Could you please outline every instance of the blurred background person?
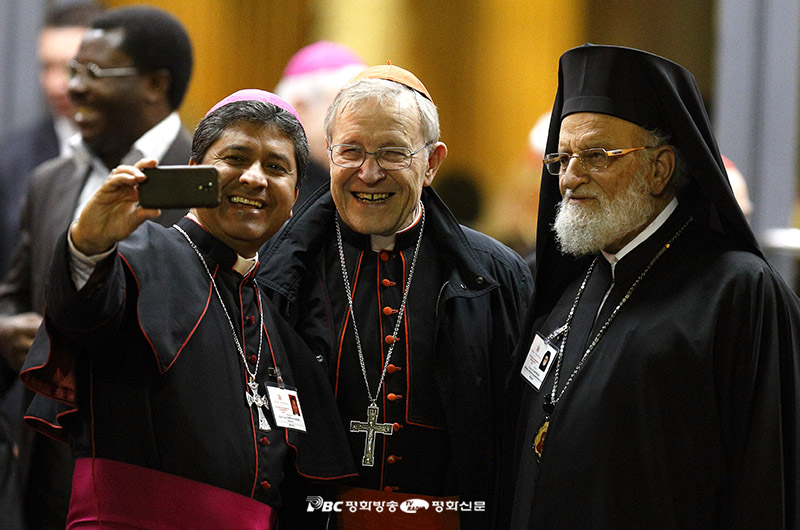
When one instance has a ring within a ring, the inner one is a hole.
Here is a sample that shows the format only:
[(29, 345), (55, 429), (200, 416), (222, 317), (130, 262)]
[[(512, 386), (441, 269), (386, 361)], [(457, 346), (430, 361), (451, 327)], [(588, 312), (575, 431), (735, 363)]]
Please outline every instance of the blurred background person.
[(69, 138), (78, 132), (72, 118), (73, 107), (67, 91), (68, 80), (66, 72), (67, 62), (76, 54), (82, 38), (91, 21), (102, 12), (102, 7), (95, 2), (79, 2), (53, 7), (48, 10), (37, 43), (37, 52), (39, 67), (39, 80), (47, 106), (47, 115), (32, 125), (7, 134), (0, 144), (0, 277), (5, 274), (9, 266), (11, 253), (19, 237), (19, 217), (29, 175), (36, 166), (49, 159), (69, 154)]
[(477, 230), (479, 222), (483, 212), (483, 204), (484, 200), (478, 178), (470, 169), (462, 167), (441, 172), (436, 181), (434, 188), (459, 222), (464, 225)]
[[(73, 108), (67, 90), (66, 64), (78, 50), (82, 38), (89, 25), (104, 9), (95, 2), (82, 1), (52, 7), (47, 11), (38, 37), (36, 50), (39, 67), (39, 82), (45, 99), (47, 114), (33, 124), (7, 134), (0, 143), (0, 278), (4, 275), (9, 267), (11, 252), (19, 240), (19, 220), (21, 208), (28, 185), (28, 176), (38, 164), (69, 152), (69, 138), (78, 131), (71, 117)], [(0, 370), (0, 528), (15, 530), (22, 527), (22, 497), (19, 461), (19, 413), (23, 397), (22, 386), (15, 383), (17, 370)]]
[(741, 172), (733, 161), (722, 154), (723, 161), (733, 193), (745, 217), (749, 221), (753, 210), (753, 206), (749, 196), (747, 184), (746, 180)]
[[(144, 6), (108, 10), (94, 20), (84, 35), (77, 53), (68, 63), (69, 78), (68, 93), (75, 108), (73, 116), (81, 132), (71, 139), (69, 155), (47, 161), (36, 168), (31, 176), (21, 217), (21, 237), (13, 256), (11, 266), (0, 285), (0, 370), (6, 382), (12, 382), (12, 397), (21, 384), (16, 377), (40, 323), (50, 262), (59, 236), (80, 211), (82, 206), (107, 177), (109, 170), (123, 162), (132, 163), (145, 156), (158, 159), (165, 165), (185, 164), (189, 159), (191, 139), (183, 129), (177, 110), (183, 101), (192, 72), (193, 54), (187, 31), (177, 19), (163, 10)], [(73, 464), (69, 448), (23, 426), (19, 435), (20, 485), (27, 524), (31, 528), (65, 528)], [(26, 404), (8, 397), (9, 425), (19, 425)], [(164, 210), (157, 221), (168, 226), (182, 217), (184, 211)]]
[(275, 89), (275, 93), (289, 102), (297, 111), (306, 130), (311, 158), (311, 163), (308, 169), (306, 180), (300, 189), (295, 208), (296, 211), (315, 190), (329, 182), (329, 160), (323, 128), (323, 121), (328, 108), (341, 87), (355, 75), (366, 68), (366, 63), (357, 53), (345, 45), (330, 41), (322, 40), (304, 47), (294, 54), (287, 64)]

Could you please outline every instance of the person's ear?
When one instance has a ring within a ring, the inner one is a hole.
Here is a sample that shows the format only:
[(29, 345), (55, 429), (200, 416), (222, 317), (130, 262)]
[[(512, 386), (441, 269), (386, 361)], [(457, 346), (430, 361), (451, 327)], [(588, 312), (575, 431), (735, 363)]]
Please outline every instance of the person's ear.
[(429, 186), (431, 185), (438, 170), (447, 155), (447, 146), (442, 142), (436, 142), (433, 147), (428, 157), (425, 172), (423, 179), (423, 186)]
[(660, 195), (669, 183), (674, 173), (676, 161), (676, 157), (674, 149), (668, 145), (664, 145), (655, 148), (657, 152), (653, 160), (654, 166), (653, 172), (651, 178), (651, 193), (655, 196)]
[(145, 74), (146, 78), (145, 82), (146, 94), (147, 100), (153, 103), (166, 102), (168, 103), (168, 95), (171, 82), (171, 74), (165, 69), (160, 69), (153, 72), (149, 72)]

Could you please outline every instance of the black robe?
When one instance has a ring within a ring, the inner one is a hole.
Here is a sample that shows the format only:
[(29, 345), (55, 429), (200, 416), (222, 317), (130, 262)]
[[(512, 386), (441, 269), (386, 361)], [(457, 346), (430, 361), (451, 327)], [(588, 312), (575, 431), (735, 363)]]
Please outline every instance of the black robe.
[[(458, 495), (454, 477), (448, 477), (448, 470), (452, 464), (442, 402), (437, 383), (434, 351), (436, 311), (432, 295), (444, 281), (442, 265), (436, 254), (436, 242), (432, 237), (423, 238), (403, 317), (378, 399), (379, 422), (393, 424), (392, 435), (375, 435), (375, 465), (361, 466), (357, 486), (379, 490), (390, 488), (394, 491), (434, 496)], [(385, 338), (394, 332), (420, 229), (420, 223), (397, 237), (395, 251), (371, 251), (369, 236), (355, 233), (337, 218), (341, 227), (349, 280), (352, 288), (356, 323), (365, 361), (370, 392), (375, 395), (390, 347)], [(301, 313), (310, 316), (312, 306), (330, 307), (330, 324), (335, 333), (327, 347), (330, 379), (345, 423), (366, 421), (369, 401), (348, 306), (336, 241), (331, 240), (321, 260), (321, 275), (327, 278), (324, 290), (319, 282), (308, 282)], [(365, 432), (352, 432), (348, 435), (351, 449), (360, 464), (364, 454)]]
[[(798, 392), (797, 381), (800, 313), (795, 295), (759, 256), (744, 251), (726, 250), (720, 237), (693, 220), (643, 277), (554, 407), (539, 464), (531, 446), (545, 415), (542, 402), (552, 389), (555, 369), (551, 369), (539, 393), (522, 381), (521, 413), (517, 431), (514, 473), (517, 484), (511, 528), (612, 529), (789, 528), (796, 492), (796, 475), (784, 473), (796, 468)], [(577, 307), (568, 338), (557, 390), (559, 394), (590, 343), (655, 254), (673, 237), (690, 215), (680, 206), (659, 230), (616, 264), (613, 287), (595, 320), (594, 316), (612, 281), (610, 264), (600, 255)], [(564, 325), (586, 270), (572, 280), (549, 315), (529, 324), (526, 342), (521, 343), (520, 362), (538, 329), (545, 336)], [(521, 381), (519, 362), (512, 376)], [(780, 375), (794, 372), (794, 378)]]
[[(23, 369), (23, 380), (33, 389), (68, 406), (55, 423), (51, 417), (30, 420), (52, 434), (68, 436), (76, 456), (96, 456), (159, 470), (233, 491), (276, 507), (281, 505), (280, 487), (285, 478), (293, 482), (297, 474), (324, 481), (355, 474), (336, 408), (321, 370), (303, 343), (261, 294), (264, 322), (262, 333), (253, 272), (244, 277), (231, 269), (236, 257), (235, 252), (186, 217), (179, 223), (203, 253), (243, 347), (251, 372), (258, 364), (259, 393), (266, 394), (265, 384), (277, 385), (276, 365), (286, 385), (297, 388), (307, 427), (307, 433), (277, 427), (269, 413), (270, 432), (260, 430), (255, 410), (247, 406), (245, 395), (247, 375), (222, 306), (197, 255), (178, 231), (147, 222), (120, 245), (117, 254), (100, 263), (85, 287), (77, 293), (70, 278), (65, 236), (58, 247), (43, 325)], [(48, 411), (49, 402), (38, 396), (30, 411)], [(262, 338), (260, 360), (258, 354), (260, 333)], [(303, 499), (288, 499), (301, 505)]]
[(800, 302), (766, 260), (733, 195), (699, 90), (691, 73), (670, 60), (631, 48), (585, 45), (564, 52), (559, 62), (559, 85), (553, 107), (546, 152), (558, 152), (561, 120), (572, 113), (589, 112), (613, 116), (666, 136), (686, 172), (687, 182), (677, 190), (679, 206), (662, 227), (616, 264), (616, 282), (598, 316), (595, 312), (609, 284), (610, 266), (600, 256), (575, 314), (559, 382), (559, 393), (588, 344), (651, 259), (691, 216), (693, 221), (656, 262), (630, 296), (554, 409), (539, 465), (535, 461), (531, 444), (544, 416), (543, 397), (552, 387), (553, 368), (538, 394), (518, 375), (536, 331), (546, 334), (563, 325), (593, 256), (578, 258), (560, 253), (552, 227), (561, 197), (558, 180), (544, 170), (539, 205), (536, 257), (536, 289), (508, 389), (509, 439), (516, 442), (509, 452), (506, 514), (513, 512), (514, 528), (683, 528), (796, 528), (800, 521), (800, 435)]

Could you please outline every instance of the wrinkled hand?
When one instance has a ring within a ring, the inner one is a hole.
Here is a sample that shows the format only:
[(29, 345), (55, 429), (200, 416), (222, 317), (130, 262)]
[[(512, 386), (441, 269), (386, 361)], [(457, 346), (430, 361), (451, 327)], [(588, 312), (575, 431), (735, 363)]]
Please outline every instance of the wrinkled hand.
[(142, 159), (133, 166), (122, 165), (115, 168), (101, 186), (92, 196), (82, 211), (77, 221), (71, 226), (70, 231), (73, 243), (78, 250), (89, 256), (99, 254), (112, 248), (114, 244), (124, 239), (146, 220), (160, 215), (160, 209), (144, 209), (138, 205), (138, 184), (147, 179), (140, 168), (157, 166), (157, 161), (153, 159)]
[(16, 315), (0, 317), (0, 355), (5, 363), (17, 372), (21, 369), (37, 331), (42, 321), (41, 315), (31, 312)]

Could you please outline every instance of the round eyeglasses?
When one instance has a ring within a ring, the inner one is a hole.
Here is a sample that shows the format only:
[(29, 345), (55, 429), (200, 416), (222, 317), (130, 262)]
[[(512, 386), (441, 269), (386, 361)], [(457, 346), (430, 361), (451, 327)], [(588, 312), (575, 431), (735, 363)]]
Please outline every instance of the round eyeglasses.
[(358, 168), (362, 166), (366, 159), (367, 155), (373, 155), (381, 168), (385, 170), (399, 170), (408, 168), (411, 164), (413, 157), (431, 144), (427, 143), (421, 147), (413, 151), (411, 149), (403, 147), (385, 147), (379, 148), (372, 152), (365, 150), (362, 146), (347, 144), (339, 144), (333, 145), (328, 149), (332, 163), (340, 167), (352, 169)]
[(636, 147), (619, 149), (607, 150), (603, 148), (590, 148), (582, 150), (572, 154), (562, 153), (551, 153), (544, 156), (543, 162), (548, 172), (552, 175), (557, 176), (565, 173), (572, 158), (578, 158), (584, 170), (592, 172), (600, 171), (605, 169), (610, 165), (611, 158), (625, 155), (640, 150), (654, 148), (650, 146), (645, 146), (641, 147)]

